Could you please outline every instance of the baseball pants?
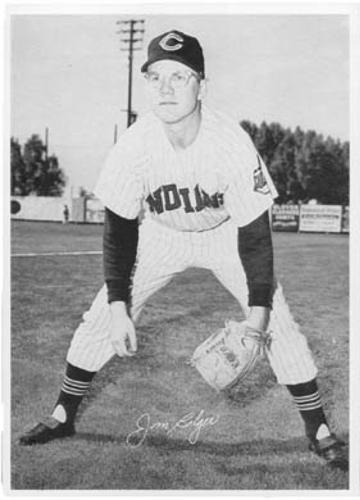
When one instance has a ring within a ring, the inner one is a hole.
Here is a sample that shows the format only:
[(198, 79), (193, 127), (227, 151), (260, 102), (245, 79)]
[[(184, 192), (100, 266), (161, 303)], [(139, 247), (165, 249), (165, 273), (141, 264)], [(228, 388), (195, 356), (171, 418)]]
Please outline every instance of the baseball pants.
[[(132, 283), (131, 316), (135, 323), (148, 298), (163, 287), (175, 276), (191, 266), (211, 270), (224, 287), (236, 298), (246, 317), (249, 311), (248, 303), (248, 292), (245, 273), (238, 253), (237, 238), (237, 228), (230, 220), (211, 230), (202, 232), (180, 232), (170, 229), (146, 218), (139, 228), (139, 239), (137, 257)], [(273, 300), (273, 306), (270, 316), (269, 330), (272, 336), (272, 342), (267, 354), (271, 366), (280, 384), (297, 384), (311, 380), (316, 376), (317, 371), (305, 337), (300, 331), (298, 325), (294, 320), (284, 297), (281, 285), (277, 282)], [(115, 353), (109, 337), (110, 309), (107, 300), (107, 292), (105, 284), (97, 294), (90, 308), (83, 316), (83, 320), (75, 332), (67, 356), (67, 361), (73, 365), (89, 371), (99, 371)]]

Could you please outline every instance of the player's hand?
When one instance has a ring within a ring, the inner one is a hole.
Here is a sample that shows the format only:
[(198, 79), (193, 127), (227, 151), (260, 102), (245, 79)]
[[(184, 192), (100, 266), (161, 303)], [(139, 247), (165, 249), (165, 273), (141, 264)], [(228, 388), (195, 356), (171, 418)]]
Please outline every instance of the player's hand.
[(110, 336), (112, 344), (117, 355), (121, 357), (126, 356), (134, 356), (137, 350), (137, 339), (134, 325), (127, 313), (125, 304), (122, 302), (114, 302), (110, 304), (111, 316)]
[(270, 315), (270, 309), (266, 307), (256, 306), (251, 307), (249, 315), (247, 319), (247, 323), (256, 330), (266, 331), (268, 327)]

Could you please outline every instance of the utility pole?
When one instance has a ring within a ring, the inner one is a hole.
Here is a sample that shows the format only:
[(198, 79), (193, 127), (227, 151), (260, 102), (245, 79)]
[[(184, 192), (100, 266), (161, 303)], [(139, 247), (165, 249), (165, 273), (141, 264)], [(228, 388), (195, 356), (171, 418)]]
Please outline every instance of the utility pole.
[(128, 91), (127, 119), (127, 128), (136, 120), (136, 114), (132, 110), (132, 76), (133, 54), (134, 50), (141, 50), (142, 46), (137, 45), (143, 41), (144, 25), (144, 20), (140, 20), (130, 19), (132, 20), (119, 21), (115, 22), (122, 27), (117, 33), (121, 35), (125, 34), (126, 38), (122, 38), (120, 39), (126, 48), (121, 48), (120, 51), (126, 51), (130, 54), (128, 56), (129, 62)]

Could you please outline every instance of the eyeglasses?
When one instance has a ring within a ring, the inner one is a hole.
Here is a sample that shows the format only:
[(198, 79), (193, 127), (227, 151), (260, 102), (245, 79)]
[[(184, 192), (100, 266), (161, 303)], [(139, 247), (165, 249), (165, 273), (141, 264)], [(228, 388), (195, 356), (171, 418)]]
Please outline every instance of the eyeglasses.
[[(167, 79), (172, 88), (176, 90), (181, 89), (185, 87), (189, 84), (191, 77), (195, 77), (200, 82), (200, 78), (197, 73), (189, 71), (180, 71), (171, 74)], [(159, 89), (161, 87), (163, 80), (167, 77), (162, 76), (155, 72), (149, 72), (145, 73), (145, 77), (147, 81), (151, 88), (155, 89)]]

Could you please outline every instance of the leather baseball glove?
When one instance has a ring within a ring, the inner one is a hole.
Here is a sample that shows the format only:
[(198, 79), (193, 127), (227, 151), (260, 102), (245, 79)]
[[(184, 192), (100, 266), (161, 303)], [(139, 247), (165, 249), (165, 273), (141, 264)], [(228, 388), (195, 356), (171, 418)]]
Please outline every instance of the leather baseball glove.
[(243, 379), (251, 372), (259, 358), (262, 357), (271, 340), (270, 334), (253, 329), (246, 321), (238, 322), (230, 320), (225, 323), (225, 327), (219, 331), (214, 333), (196, 348), (189, 363), (197, 369), (209, 385), (219, 391), (229, 388), (239, 381)]

